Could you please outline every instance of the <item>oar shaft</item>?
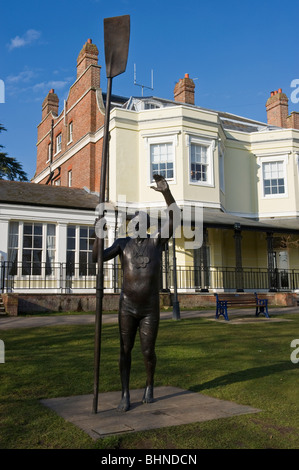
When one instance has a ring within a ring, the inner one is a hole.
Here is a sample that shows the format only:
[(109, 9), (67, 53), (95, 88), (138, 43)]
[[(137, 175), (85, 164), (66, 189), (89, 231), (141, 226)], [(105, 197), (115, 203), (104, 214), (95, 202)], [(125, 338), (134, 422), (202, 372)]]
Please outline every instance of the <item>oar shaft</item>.
[[(94, 386), (93, 409), (93, 413), (97, 413), (98, 407), (99, 380), (100, 370), (101, 344), (102, 322), (102, 309), (104, 285), (103, 284), (103, 269), (104, 271), (103, 262), (104, 240), (102, 232), (101, 238), (97, 239), (98, 256), (97, 257), (98, 269), (96, 291), (96, 304), (95, 327), (94, 367)], [(100, 195), (101, 213), (99, 214), (99, 218), (103, 218), (103, 203), (105, 202), (106, 180), (108, 154), (109, 134), (110, 109), (111, 105), (111, 100), (112, 78), (109, 77), (107, 85), (106, 108), (105, 114), (104, 131), (102, 156), (101, 169)]]

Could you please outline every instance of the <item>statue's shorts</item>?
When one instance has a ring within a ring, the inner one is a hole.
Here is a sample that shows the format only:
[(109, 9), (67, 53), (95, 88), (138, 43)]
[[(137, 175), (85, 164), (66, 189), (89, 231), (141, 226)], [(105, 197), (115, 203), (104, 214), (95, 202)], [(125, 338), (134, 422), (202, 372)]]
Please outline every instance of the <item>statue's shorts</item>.
[(123, 343), (129, 347), (133, 347), (135, 337), (138, 327), (142, 347), (146, 347), (151, 349), (154, 347), (158, 331), (160, 313), (159, 300), (159, 295), (153, 296), (149, 299), (145, 299), (143, 303), (137, 303), (122, 294), (121, 293), (119, 308), (119, 324), (120, 332)]

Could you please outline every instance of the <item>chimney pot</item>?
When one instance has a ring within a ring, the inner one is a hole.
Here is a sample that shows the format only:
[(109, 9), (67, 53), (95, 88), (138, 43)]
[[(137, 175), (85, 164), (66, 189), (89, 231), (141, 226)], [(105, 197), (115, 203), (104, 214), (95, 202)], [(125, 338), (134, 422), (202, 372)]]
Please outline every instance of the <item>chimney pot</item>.
[(286, 128), (288, 127), (288, 100), (287, 96), (283, 93), (280, 87), (277, 91), (272, 91), (270, 96), (266, 103), (267, 119), (268, 124), (279, 127)]
[(179, 80), (179, 82), (175, 85), (174, 92), (174, 100), (183, 103), (190, 104), (194, 105), (195, 85), (192, 79), (190, 78), (188, 73), (184, 74), (184, 78)]
[(95, 44), (93, 44), (91, 39), (88, 39), (86, 43), (83, 46), (83, 47), (80, 52), (77, 59), (77, 78), (91, 65), (98, 65), (98, 54), (99, 52)]

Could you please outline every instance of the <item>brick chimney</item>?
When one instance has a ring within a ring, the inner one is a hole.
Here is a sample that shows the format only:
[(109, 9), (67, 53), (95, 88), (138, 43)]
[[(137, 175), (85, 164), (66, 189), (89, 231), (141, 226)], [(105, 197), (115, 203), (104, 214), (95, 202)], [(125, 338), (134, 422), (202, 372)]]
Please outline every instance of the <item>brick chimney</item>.
[(42, 107), (42, 119), (43, 119), (51, 112), (57, 116), (58, 114), (59, 103), (59, 99), (57, 95), (54, 91), (54, 89), (51, 89), (46, 97), (43, 102)]
[(178, 83), (176, 83), (174, 90), (174, 100), (178, 102), (194, 105), (195, 101), (194, 97), (195, 95), (195, 85), (192, 79), (189, 78), (189, 74), (185, 74), (185, 76), (182, 80), (181, 78)]
[(77, 78), (91, 65), (97, 65), (98, 63), (98, 56), (99, 52), (97, 46), (93, 44), (91, 39), (88, 39), (86, 43), (84, 45), (78, 56), (77, 61)]
[(283, 93), (281, 88), (276, 91), (272, 91), (266, 103), (267, 117), (267, 122), (271, 125), (285, 128), (289, 127), (288, 124), (288, 100), (287, 95)]

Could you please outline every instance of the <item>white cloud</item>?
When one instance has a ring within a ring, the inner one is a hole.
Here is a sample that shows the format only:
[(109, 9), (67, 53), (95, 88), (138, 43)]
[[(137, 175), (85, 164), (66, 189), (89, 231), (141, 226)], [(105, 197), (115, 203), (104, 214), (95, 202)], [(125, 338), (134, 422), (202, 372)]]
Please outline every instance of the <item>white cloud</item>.
[(58, 81), (52, 80), (54, 81), (42, 82), (38, 83), (32, 86), (32, 90), (35, 92), (41, 90), (45, 90), (48, 88), (61, 89), (65, 87), (67, 85), (68, 81), (66, 80), (56, 80)]
[(9, 50), (14, 50), (12, 49), (23, 47), (31, 44), (35, 41), (40, 38), (41, 34), (42, 33), (38, 31), (33, 29), (30, 29), (25, 32), (23, 36), (16, 36), (15, 38), (11, 39), (9, 44), (8, 45)]
[(22, 71), (16, 75), (10, 75), (6, 78), (6, 82), (9, 84), (15, 84), (23, 82), (27, 83), (28, 82), (35, 76), (35, 73), (31, 70), (27, 69), (23, 71)]

